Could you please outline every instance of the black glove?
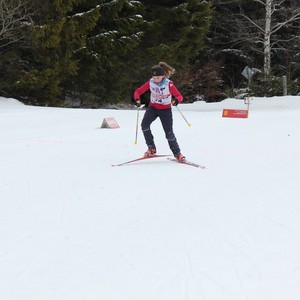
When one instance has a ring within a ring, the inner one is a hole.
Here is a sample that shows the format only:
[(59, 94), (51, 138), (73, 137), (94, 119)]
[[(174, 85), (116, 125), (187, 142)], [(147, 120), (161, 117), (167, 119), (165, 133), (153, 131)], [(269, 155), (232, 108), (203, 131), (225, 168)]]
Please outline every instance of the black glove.
[(135, 99), (135, 105), (136, 107), (140, 107), (141, 106), (141, 102), (140, 99)]
[(180, 103), (179, 102), (177, 99), (173, 99), (172, 101), (172, 105), (175, 106), (176, 106)]

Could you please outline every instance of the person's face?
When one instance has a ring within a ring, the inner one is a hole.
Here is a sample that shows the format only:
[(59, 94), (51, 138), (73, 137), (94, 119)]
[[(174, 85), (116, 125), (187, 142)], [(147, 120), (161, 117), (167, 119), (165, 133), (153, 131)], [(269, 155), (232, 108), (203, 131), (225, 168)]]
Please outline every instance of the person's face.
[(162, 81), (164, 78), (164, 76), (152, 76), (152, 77), (154, 81), (154, 82), (158, 83)]

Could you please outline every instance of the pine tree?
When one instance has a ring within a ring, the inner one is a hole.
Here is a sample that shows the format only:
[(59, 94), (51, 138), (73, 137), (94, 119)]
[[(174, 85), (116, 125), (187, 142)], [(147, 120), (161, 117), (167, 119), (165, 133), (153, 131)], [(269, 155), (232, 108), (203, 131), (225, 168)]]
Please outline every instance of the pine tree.
[(171, 0), (159, 1), (153, 1), (147, 0), (143, 2), (145, 6), (145, 18), (148, 22), (147, 30), (143, 40), (144, 44), (146, 59), (155, 61), (160, 60), (164, 60), (169, 62), (173, 65), (180, 66), (186, 66), (195, 55), (202, 51), (205, 45), (205, 36), (208, 31), (210, 25), (212, 14), (212, 8), (210, 3), (206, 1), (189, 0), (185, 1), (175, 1)]
[(18, 89), (19, 93), (22, 93), (31, 99), (35, 99), (37, 104), (46, 105), (58, 105), (63, 103), (65, 83), (69, 81), (69, 77), (73, 76), (77, 73), (78, 67), (78, 61), (75, 56), (77, 50), (85, 46), (86, 38), (86, 34), (93, 29), (100, 15), (97, 7), (88, 11), (84, 11), (80, 13), (74, 13), (77, 6), (88, 0), (69, 0), (63, 2), (59, 0), (48, 0), (41, 3), (37, 0), (35, 3), (35, 8), (39, 13), (34, 16), (32, 27), (32, 46), (25, 55), (28, 57), (28, 69), (24, 71), (23, 75), (18, 83), (14, 88)]
[(86, 47), (77, 52), (77, 56), (80, 61), (80, 68), (78, 74), (75, 80), (78, 84), (75, 91), (84, 90), (99, 97), (98, 104), (102, 105), (109, 102), (112, 103), (124, 100), (124, 96), (128, 95), (132, 79), (132, 75), (135, 71), (138, 58), (138, 49), (143, 33), (141, 29), (144, 22), (143, 18), (139, 13), (141, 5), (138, 1), (119, 0), (113, 1), (97, 1), (101, 17), (100, 17), (94, 30), (88, 35)]

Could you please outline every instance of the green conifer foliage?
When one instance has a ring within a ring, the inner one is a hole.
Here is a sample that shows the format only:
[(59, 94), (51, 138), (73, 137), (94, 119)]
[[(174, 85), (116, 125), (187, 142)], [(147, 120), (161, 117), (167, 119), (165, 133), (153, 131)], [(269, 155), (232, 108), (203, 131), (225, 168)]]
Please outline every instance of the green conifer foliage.
[(189, 60), (198, 53), (203, 50), (204, 46), (205, 35), (208, 31), (212, 15), (212, 8), (210, 3), (206, 1), (189, 0), (185, 1), (174, 1), (170, 0), (158, 1), (145, 0), (144, 2), (145, 8), (145, 17), (149, 24), (144, 39), (144, 46), (146, 49), (146, 55), (151, 58), (158, 60), (165, 60), (174, 65), (184, 66), (188, 64)]
[(98, 8), (79, 13), (75, 13), (75, 9), (79, 5), (87, 0), (70, 0), (66, 1), (56, 0), (48, 0), (42, 3), (36, 3), (38, 9), (40, 5), (45, 5), (40, 11), (41, 13), (34, 18), (34, 23), (32, 27), (32, 50), (29, 54), (30, 64), (30, 69), (25, 72), (18, 83), (17, 88), (27, 94), (30, 98), (39, 99), (37, 104), (58, 105), (62, 103), (65, 86), (69, 81), (69, 78), (77, 74), (78, 66), (78, 61), (75, 56), (76, 51), (85, 45), (86, 41), (86, 35), (95, 25), (100, 15)]
[[(10, 89), (22, 99), (32, 99), (31, 103), (42, 105), (64, 105), (66, 96), (80, 96), (82, 106), (99, 106), (108, 102), (114, 103), (130, 97), (133, 89), (137, 84), (145, 79), (151, 66), (159, 61), (166, 61), (176, 68), (185, 67), (204, 47), (204, 37), (209, 27), (211, 16), (211, 6), (209, 2), (192, 0), (179, 1), (163, 0), (146, 1), (114, 0), (31, 0), (34, 13), (29, 27), (31, 30), (28, 36), (31, 42), (29, 47), (18, 49), (18, 53), (14, 51), (15, 59), (18, 63), (11, 80)], [(90, 95), (97, 101), (92, 104), (84, 99), (85, 95)]]
[(98, 104), (102, 105), (108, 102), (112, 103), (122, 101), (128, 92), (128, 88), (132, 79), (132, 73), (136, 67), (136, 61), (138, 58), (137, 52), (143, 33), (141, 29), (144, 22), (143, 18), (139, 13), (141, 3), (137, 1), (116, 0), (114, 1), (98, 1), (98, 6), (100, 10), (100, 17), (94, 30), (88, 35), (86, 47), (80, 50), (77, 57), (80, 61), (80, 70), (76, 79), (78, 83), (77, 87), (77, 91), (82, 90), (94, 94), (99, 97)]

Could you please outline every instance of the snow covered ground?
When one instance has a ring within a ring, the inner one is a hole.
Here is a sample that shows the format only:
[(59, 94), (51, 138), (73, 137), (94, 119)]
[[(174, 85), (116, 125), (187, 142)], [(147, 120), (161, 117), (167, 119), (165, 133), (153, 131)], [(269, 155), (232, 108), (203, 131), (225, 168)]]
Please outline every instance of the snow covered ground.
[[(145, 161), (122, 167), (112, 167), (111, 163), (118, 163), (140, 157), (146, 148), (140, 131), (137, 145), (134, 144), (136, 120), (136, 110), (90, 110), (34, 107), (26, 106), (13, 99), (0, 98), (0, 300), (7, 300), (246, 300), (298, 300), (300, 291), (300, 97), (253, 98), (248, 119), (221, 118), (223, 108), (245, 109), (246, 105), (240, 100), (228, 99), (220, 103), (207, 104), (203, 102), (179, 106), (192, 126), (187, 126), (177, 109), (173, 110), (174, 130), (183, 153), (190, 160), (207, 166), (206, 170), (178, 164), (162, 158)], [(160, 154), (170, 154), (159, 120), (152, 124), (158, 150)], [(104, 117), (114, 117), (120, 125), (120, 129), (98, 129)]]

